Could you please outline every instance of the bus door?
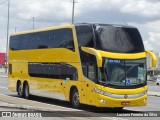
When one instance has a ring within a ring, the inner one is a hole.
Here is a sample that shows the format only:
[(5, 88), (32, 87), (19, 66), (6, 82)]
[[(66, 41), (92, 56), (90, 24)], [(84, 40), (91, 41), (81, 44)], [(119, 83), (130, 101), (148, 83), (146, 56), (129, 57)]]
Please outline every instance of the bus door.
[(96, 74), (96, 69), (95, 65), (91, 63), (87, 63), (87, 65), (85, 66), (83, 66), (83, 73), (86, 78), (86, 81), (82, 83), (83, 89), (84, 90), (82, 98), (84, 96), (86, 100), (86, 103), (92, 105), (96, 104), (94, 103), (95, 101), (95, 94), (94, 90), (95, 86)]
[(86, 94), (87, 98), (86, 96), (86, 102), (91, 105), (94, 105), (95, 103), (94, 104), (95, 100), (95, 93), (93, 89), (94, 89), (95, 83), (94, 83), (91, 81), (87, 81), (85, 85), (86, 89)]
[[(74, 85), (78, 86), (75, 84), (79, 83), (75, 81), (79, 80), (78, 79), (77, 69), (73, 66), (69, 64), (65, 64), (65, 66), (63, 66), (63, 68), (65, 71), (65, 76), (62, 75), (62, 78), (64, 78), (62, 81), (63, 89), (67, 100), (69, 100), (69, 95), (70, 89), (69, 91), (70, 87), (68, 86)], [(61, 75), (63, 72), (62, 70)]]
[(95, 94), (94, 90), (95, 86), (95, 83), (89, 80), (85, 80), (87, 81), (82, 81), (81, 84), (81, 91), (82, 89), (81, 96), (81, 101), (82, 103), (86, 103), (90, 105), (94, 105), (95, 99)]

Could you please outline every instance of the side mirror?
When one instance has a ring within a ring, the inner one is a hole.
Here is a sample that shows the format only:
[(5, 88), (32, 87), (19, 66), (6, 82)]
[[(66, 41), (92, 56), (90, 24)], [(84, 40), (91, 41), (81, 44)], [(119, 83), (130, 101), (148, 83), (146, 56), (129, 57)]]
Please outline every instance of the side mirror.
[(81, 47), (82, 51), (83, 51), (90, 54), (95, 55), (97, 60), (97, 65), (98, 67), (102, 67), (102, 57), (100, 53), (96, 50), (93, 48), (85, 47)]
[(154, 53), (150, 51), (144, 51), (151, 56), (152, 60), (152, 67), (156, 67), (157, 61), (157, 59)]

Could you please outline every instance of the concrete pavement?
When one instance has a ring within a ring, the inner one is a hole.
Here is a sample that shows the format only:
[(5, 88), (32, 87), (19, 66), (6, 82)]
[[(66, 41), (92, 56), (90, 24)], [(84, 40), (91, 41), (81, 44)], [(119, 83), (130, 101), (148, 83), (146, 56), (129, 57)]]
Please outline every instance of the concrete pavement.
[(0, 94), (0, 103), (1, 101), (0, 106), (16, 107), (17, 105), (19, 109), (20, 108), (29, 110), (33, 110), (48, 111), (74, 111), (72, 110), (76, 111), (80, 111), (72, 108), (63, 107), (61, 106), (53, 105), (49, 104), (35, 101), (25, 99), (17, 97), (14, 97), (6, 95)]
[(148, 91), (148, 95), (151, 96), (155, 96), (160, 97), (160, 92), (156, 92)]
[(0, 68), (0, 73), (4, 73), (5, 72), (5, 68)]

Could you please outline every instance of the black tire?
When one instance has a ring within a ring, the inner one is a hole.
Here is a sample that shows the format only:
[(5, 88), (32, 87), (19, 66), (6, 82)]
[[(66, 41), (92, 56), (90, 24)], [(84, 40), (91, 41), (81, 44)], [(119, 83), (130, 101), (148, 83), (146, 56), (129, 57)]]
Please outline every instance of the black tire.
[(74, 89), (73, 90), (71, 94), (71, 103), (73, 108), (80, 108), (80, 103), (78, 90), (76, 88)]
[(123, 110), (124, 107), (115, 107), (114, 109), (115, 111), (119, 111)]
[(159, 85), (159, 83), (155, 84), (158, 85)]
[(18, 86), (17, 90), (19, 97), (23, 98), (24, 97), (22, 85), (23, 84), (19, 83)]
[(30, 98), (29, 87), (28, 83), (25, 83), (23, 91), (24, 91), (24, 98), (29, 99)]

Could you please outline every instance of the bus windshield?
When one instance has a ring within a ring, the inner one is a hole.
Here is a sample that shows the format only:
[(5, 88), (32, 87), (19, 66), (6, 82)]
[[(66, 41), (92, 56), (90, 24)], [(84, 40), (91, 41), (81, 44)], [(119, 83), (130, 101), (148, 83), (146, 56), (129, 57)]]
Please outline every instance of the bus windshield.
[(107, 84), (115, 85), (120, 86), (129, 86), (142, 84), (146, 82), (146, 59), (130, 60), (122, 60), (112, 59), (104, 58), (103, 61), (103, 67), (99, 69), (99, 81), (104, 83)]

